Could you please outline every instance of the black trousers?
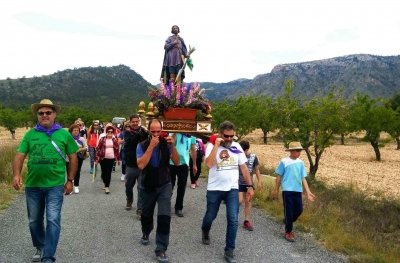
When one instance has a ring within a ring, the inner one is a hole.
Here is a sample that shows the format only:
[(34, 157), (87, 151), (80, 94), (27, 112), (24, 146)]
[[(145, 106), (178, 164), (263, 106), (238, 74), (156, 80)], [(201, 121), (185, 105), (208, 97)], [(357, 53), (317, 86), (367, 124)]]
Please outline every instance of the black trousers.
[(285, 229), (286, 233), (292, 232), (293, 226), (293, 222), (295, 222), (302, 213), (303, 211), (302, 197), (302, 193), (300, 192), (288, 191), (283, 191), (282, 193), (284, 209), (284, 213), (285, 219), (284, 217)]
[(100, 161), (101, 171), (101, 177), (103, 181), (105, 187), (109, 187), (110, 186), (111, 178), (112, 171), (115, 159), (104, 159)]
[(201, 173), (201, 171), (202, 159), (196, 159), (197, 172), (195, 175), (193, 172), (193, 163), (192, 159), (190, 159), (189, 166), (189, 170), (190, 174), (191, 184), (195, 184), (199, 177)]
[(74, 178), (74, 186), (79, 186), (80, 178), (81, 169), (84, 159), (78, 157), (78, 165), (76, 174)]
[(183, 201), (185, 193), (188, 175), (188, 167), (185, 163), (184, 165), (174, 166), (176, 165), (171, 165), (169, 166), (170, 170), (170, 175), (172, 186), (172, 191), (173, 189), (176, 181), (176, 177), (178, 177), (177, 182), (177, 193), (175, 205), (175, 210), (182, 210), (183, 208)]

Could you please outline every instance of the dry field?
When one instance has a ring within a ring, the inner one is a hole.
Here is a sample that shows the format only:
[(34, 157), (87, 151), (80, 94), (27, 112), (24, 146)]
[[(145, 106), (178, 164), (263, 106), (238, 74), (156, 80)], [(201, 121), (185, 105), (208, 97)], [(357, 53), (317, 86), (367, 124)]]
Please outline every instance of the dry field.
[[(362, 143), (346, 142), (346, 145), (335, 145), (327, 149), (322, 156), (316, 178), (325, 182), (329, 185), (335, 185), (342, 184), (351, 185), (356, 188), (366, 192), (372, 196), (378, 196), (383, 195), (389, 198), (395, 198), (400, 199), (400, 151), (395, 149), (396, 145), (395, 142), (387, 144), (385, 147), (380, 149), (381, 153), (382, 161), (380, 162), (375, 161), (375, 156), (372, 147), (367, 143)], [(274, 142), (270, 144), (266, 145), (261, 144), (262, 140), (262, 132), (255, 132), (245, 138), (250, 141), (251, 145), (250, 150), (258, 155), (261, 164), (269, 169), (274, 169), (281, 158), (286, 157), (288, 153), (284, 149), (283, 144)], [(308, 162), (307, 157), (303, 151), (301, 157), (305, 163), (308, 170)]]
[[(395, 142), (387, 144), (384, 148), (381, 148), (382, 162), (375, 161), (374, 153), (372, 147), (367, 143), (362, 143), (346, 142), (346, 145), (335, 145), (327, 149), (322, 156), (316, 179), (324, 181), (330, 185), (345, 184), (352, 186), (368, 193), (372, 196), (379, 195), (383, 195), (390, 198), (400, 198), (400, 151), (395, 150)], [(274, 169), (277, 165), (280, 159), (287, 156), (282, 143), (272, 142), (267, 145), (261, 144), (262, 140), (262, 135), (260, 131), (257, 131), (246, 137), (251, 143), (251, 151), (257, 154), (262, 165), (270, 169)], [(10, 144), (14, 144), (19, 142), (26, 131), (26, 128), (18, 128), (16, 134), (16, 140), (11, 140), (11, 134), (0, 126), (0, 146)], [(306, 156), (303, 152), (301, 157), (304, 161), (308, 170), (308, 161)]]

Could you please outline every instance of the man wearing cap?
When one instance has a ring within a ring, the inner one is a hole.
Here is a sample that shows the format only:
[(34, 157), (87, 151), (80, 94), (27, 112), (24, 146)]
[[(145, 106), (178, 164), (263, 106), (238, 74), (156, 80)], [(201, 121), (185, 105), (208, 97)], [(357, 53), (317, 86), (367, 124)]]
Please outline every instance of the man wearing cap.
[(303, 186), (306, 192), (308, 200), (314, 201), (315, 196), (310, 190), (307, 182), (305, 178), (307, 176), (304, 163), (299, 157), (303, 148), (300, 142), (294, 141), (295, 142), (290, 142), (288, 148), (285, 150), (290, 152), (289, 156), (282, 159), (274, 172), (279, 176), (276, 176), (275, 187), (273, 193), (273, 198), (277, 200), (279, 188), (282, 184), (282, 194), (284, 210), (285, 236), (286, 241), (293, 242), (295, 241), (293, 230), (293, 223), (296, 221), (303, 211), (302, 196)]
[[(74, 176), (77, 169), (77, 158), (76, 153), (78, 146), (69, 132), (54, 121), (61, 108), (48, 99), (43, 99), (38, 103), (32, 104), (31, 108), (34, 114), (37, 115), (38, 121), (37, 125), (25, 134), (18, 148), (13, 165), (13, 186), (17, 191), (22, 187), (23, 183), (21, 172), (25, 158), (29, 155), (27, 167), (28, 171), (25, 183), (25, 190), (28, 214), (28, 218), (32, 241), (36, 251), (32, 258), (32, 262), (54, 262), (56, 250), (60, 234), (61, 227), (60, 223), (61, 217), (61, 210), (64, 194), (72, 193)], [(67, 171), (67, 181), (65, 177), (67, 157), (69, 160), (69, 165)], [(44, 222), (44, 216), (46, 212), (46, 222)]]

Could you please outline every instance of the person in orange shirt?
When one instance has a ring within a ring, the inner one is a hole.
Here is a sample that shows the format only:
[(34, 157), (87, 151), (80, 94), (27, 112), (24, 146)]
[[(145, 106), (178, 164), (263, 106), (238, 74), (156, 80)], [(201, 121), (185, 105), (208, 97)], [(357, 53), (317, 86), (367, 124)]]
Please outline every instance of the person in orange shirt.
[(96, 154), (96, 149), (99, 139), (101, 133), (102, 133), (100, 125), (100, 122), (96, 119), (90, 127), (87, 136), (88, 136), (87, 140), (90, 159), (90, 174), (93, 174), (94, 170), (94, 165)]

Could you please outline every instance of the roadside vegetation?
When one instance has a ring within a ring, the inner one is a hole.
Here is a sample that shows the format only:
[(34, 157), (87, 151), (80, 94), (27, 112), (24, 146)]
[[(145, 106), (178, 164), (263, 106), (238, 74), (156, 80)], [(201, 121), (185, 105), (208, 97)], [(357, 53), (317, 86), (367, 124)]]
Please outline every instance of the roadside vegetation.
[[(399, 262), (400, 256), (400, 200), (372, 199), (366, 194), (354, 189), (350, 186), (331, 187), (327, 188), (322, 182), (310, 182), (310, 186), (317, 199), (311, 203), (304, 199), (304, 211), (295, 225), (295, 230), (312, 233), (323, 246), (330, 250), (342, 253), (347, 256), (352, 263), (392, 263)], [(277, 222), (282, 222), (283, 214), (282, 198), (273, 201), (272, 196), (274, 177), (263, 177), (263, 191), (256, 191), (254, 202), (255, 206), (264, 210), (270, 215), (276, 218)], [(265, 168), (261, 170), (269, 170)]]
[(0, 213), (9, 206), (14, 197), (19, 193), (13, 189), (11, 185), (13, 175), (12, 174), (12, 163), (15, 156), (16, 150), (16, 144), (10, 145), (0, 145)]

